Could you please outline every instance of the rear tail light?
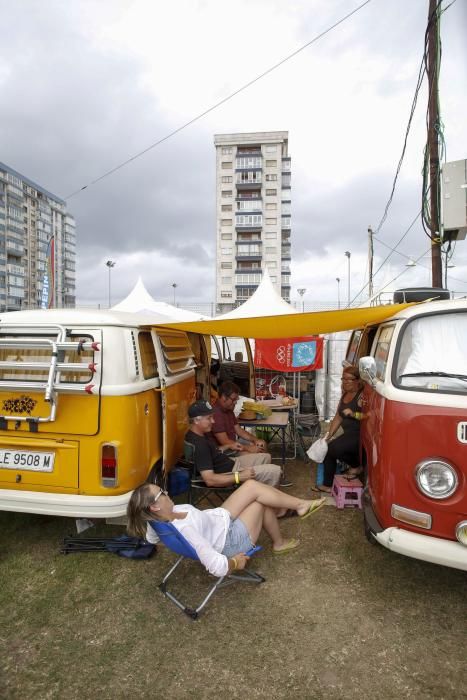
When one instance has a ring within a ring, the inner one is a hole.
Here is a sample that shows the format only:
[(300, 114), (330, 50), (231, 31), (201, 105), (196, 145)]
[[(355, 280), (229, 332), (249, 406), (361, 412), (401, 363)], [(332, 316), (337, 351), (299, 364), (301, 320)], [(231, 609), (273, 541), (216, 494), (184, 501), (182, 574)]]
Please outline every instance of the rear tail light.
[(117, 484), (117, 449), (115, 445), (109, 444), (105, 444), (102, 446), (101, 459), (101, 481), (103, 486), (109, 488), (115, 487)]

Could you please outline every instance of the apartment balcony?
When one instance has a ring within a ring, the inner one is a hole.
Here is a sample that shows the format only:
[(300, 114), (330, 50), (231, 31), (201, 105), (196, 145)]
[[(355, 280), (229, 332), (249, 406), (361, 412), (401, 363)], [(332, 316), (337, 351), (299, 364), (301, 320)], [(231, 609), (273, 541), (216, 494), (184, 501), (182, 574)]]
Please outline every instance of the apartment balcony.
[(283, 173), (286, 173), (291, 171), (291, 159), (289, 158), (284, 158), (286, 159), (282, 159), (282, 165), (281, 169)]
[(238, 267), (234, 270), (234, 274), (256, 274), (261, 272), (261, 268), (259, 267), (252, 267), (248, 268), (242, 267)]
[(10, 240), (6, 240), (6, 250), (9, 255), (20, 257), (24, 255), (26, 250), (24, 246)]
[(246, 190), (251, 189), (258, 189), (258, 186), (261, 186), (262, 182), (262, 177), (261, 170), (249, 170), (245, 171), (237, 172), (236, 179), (236, 183), (237, 189), (242, 189)]
[(236, 261), (243, 260), (241, 261), (250, 262), (258, 262), (262, 261), (262, 255), (260, 252), (256, 253), (246, 253), (240, 252), (240, 254), (237, 250), (237, 253), (235, 257)]
[(239, 201), (237, 201), (237, 208), (236, 213), (249, 213), (262, 212), (262, 199), (250, 199), (246, 198)]
[(7, 298), (6, 303), (6, 311), (20, 311), (22, 307), (22, 301), (21, 299), (11, 298)]
[(236, 156), (237, 158), (242, 157), (262, 157), (262, 152), (260, 147), (253, 148), (249, 149), (240, 147), (237, 148)]
[(261, 214), (240, 214), (236, 211), (235, 227), (237, 231), (241, 231), (246, 229), (252, 232), (260, 232), (262, 228), (263, 222), (263, 218)]
[(236, 201), (243, 201), (248, 200), (248, 201), (257, 199), (261, 199), (261, 189), (257, 189), (256, 191), (249, 190), (246, 192), (238, 192), (236, 197)]

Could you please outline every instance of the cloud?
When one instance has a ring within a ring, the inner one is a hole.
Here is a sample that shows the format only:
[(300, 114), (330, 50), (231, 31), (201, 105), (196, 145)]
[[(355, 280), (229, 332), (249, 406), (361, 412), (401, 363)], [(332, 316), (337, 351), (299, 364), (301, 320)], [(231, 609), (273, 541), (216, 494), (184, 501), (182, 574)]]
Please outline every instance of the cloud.
[[(128, 294), (140, 273), (153, 296), (171, 302), (175, 281), (178, 300), (210, 302), (214, 297), (215, 223), (215, 165), (213, 133), (288, 129), (292, 159), (292, 285), (308, 287), (323, 299), (335, 297), (335, 278), (346, 274), (345, 250), (352, 250), (352, 287), (364, 285), (368, 225), (377, 226), (386, 204), (401, 148), (421, 56), (426, 18), (426, 5), (396, 0), (391, 3), (372, 3), (270, 75), (210, 114), (118, 171), (67, 200), (78, 228), (78, 301), (83, 304), (107, 303), (107, 258), (118, 261), (111, 277), (114, 301)], [(157, 141), (305, 43), (356, 6), (353, 0), (294, 0), (286, 4), (273, 0), (237, 1), (234, 14), (228, 0), (179, 1), (169, 4), (115, 0), (111, 3), (49, 0), (45, 5), (25, 0), (20, 3), (3, 3), (0, 69), (3, 132), (2, 161), (63, 198)], [(443, 16), (442, 105), (449, 159), (467, 157), (463, 115), (467, 108), (464, 86), (467, 76), (464, 35), (465, 6), (456, 2)], [(424, 116), (427, 91), (423, 88), (396, 194), (380, 239), (394, 246), (420, 206), (420, 172), (425, 135)], [(426, 238), (418, 224), (400, 247), (415, 258), (426, 247)], [(385, 281), (405, 266), (404, 257), (393, 255), (380, 275)], [(376, 268), (389, 252), (375, 241)], [(465, 268), (458, 264), (459, 289), (466, 289)], [(455, 255), (467, 261), (460, 243)]]

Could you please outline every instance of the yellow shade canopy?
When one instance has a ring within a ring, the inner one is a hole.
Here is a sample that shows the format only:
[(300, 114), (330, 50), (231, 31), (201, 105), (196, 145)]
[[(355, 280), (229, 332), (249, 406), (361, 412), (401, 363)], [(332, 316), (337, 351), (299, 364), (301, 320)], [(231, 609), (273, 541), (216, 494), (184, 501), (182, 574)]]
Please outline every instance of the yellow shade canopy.
[(299, 313), (277, 316), (267, 316), (238, 319), (211, 319), (195, 321), (161, 324), (154, 324), (154, 327), (161, 327), (188, 332), (231, 337), (244, 337), (256, 339), (288, 338), (324, 334), (360, 328), (366, 325), (382, 322), (413, 304), (391, 304), (393, 305), (373, 306), (321, 312)]

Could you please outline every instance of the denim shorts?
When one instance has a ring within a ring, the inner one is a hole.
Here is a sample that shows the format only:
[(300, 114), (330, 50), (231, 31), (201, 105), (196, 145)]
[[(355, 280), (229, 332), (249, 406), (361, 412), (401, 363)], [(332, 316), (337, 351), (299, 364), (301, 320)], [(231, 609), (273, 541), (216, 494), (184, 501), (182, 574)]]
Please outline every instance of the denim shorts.
[(244, 523), (239, 517), (230, 521), (230, 525), (227, 534), (222, 554), (229, 558), (239, 553), (245, 553), (251, 549), (254, 545), (251, 540), (249, 533)]

